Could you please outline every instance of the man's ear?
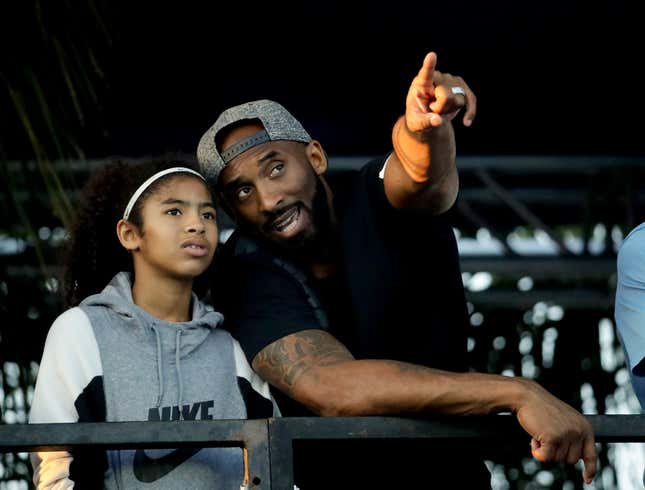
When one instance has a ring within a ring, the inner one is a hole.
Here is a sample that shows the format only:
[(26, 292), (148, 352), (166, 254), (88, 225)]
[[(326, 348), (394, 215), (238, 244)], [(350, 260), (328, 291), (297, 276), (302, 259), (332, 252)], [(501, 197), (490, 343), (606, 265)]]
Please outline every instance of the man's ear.
[(306, 151), (307, 157), (312, 167), (317, 175), (321, 175), (325, 173), (327, 169), (328, 163), (327, 156), (322, 147), (320, 143), (316, 140), (312, 140), (306, 147)]
[(116, 224), (116, 230), (117, 236), (122, 246), (127, 250), (132, 252), (133, 251), (139, 250), (140, 244), (140, 236), (138, 228), (134, 224), (122, 219)]

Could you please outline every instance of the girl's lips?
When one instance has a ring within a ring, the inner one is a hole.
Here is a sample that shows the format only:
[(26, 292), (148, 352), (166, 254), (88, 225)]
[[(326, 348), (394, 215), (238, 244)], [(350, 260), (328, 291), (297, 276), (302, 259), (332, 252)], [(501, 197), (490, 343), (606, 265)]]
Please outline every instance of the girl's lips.
[(195, 242), (191, 241), (186, 243), (182, 245), (182, 249), (186, 251), (190, 255), (197, 257), (201, 257), (208, 254), (208, 248), (205, 243), (199, 242)]

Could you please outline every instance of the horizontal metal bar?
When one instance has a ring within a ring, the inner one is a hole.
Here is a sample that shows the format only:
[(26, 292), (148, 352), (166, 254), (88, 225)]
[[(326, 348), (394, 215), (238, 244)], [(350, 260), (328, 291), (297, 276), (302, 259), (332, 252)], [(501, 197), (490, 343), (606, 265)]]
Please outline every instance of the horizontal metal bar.
[(47, 451), (67, 450), (80, 447), (91, 447), (95, 449), (122, 449), (178, 447), (235, 447), (246, 448), (248, 456), (249, 488), (270, 489), (271, 483), (268, 426), (267, 419), (250, 420), (184, 421), (178, 422), (126, 422), (92, 423), (30, 424), (0, 425), (0, 452)]
[(118, 449), (175, 447), (183, 446), (202, 447), (247, 447), (249, 442), (267, 438), (267, 421), (264, 419), (252, 420), (183, 421), (179, 422), (122, 422), (86, 423), (24, 424), (0, 425), (0, 452), (45, 451), (62, 450), (74, 447), (94, 447)]
[(528, 291), (499, 290), (471, 291), (466, 291), (466, 297), (468, 301), (482, 307), (494, 309), (529, 309), (539, 302), (552, 302), (566, 309), (577, 310), (604, 311), (612, 307), (614, 299), (614, 294), (608, 287), (605, 291), (586, 289), (536, 289)]
[(496, 416), (494, 417), (453, 417), (425, 419), (389, 417), (347, 417), (274, 419), (270, 421), (272, 435), (278, 432), (293, 440), (395, 439), (479, 439), (483, 441), (491, 437), (516, 439), (525, 437), (525, 433), (519, 427), (512, 417)]
[[(387, 439), (425, 438), (436, 439), (469, 439), (483, 441), (502, 438), (512, 441), (528, 437), (513, 416), (506, 415), (415, 418), (385, 417), (292, 417), (268, 419), (269, 433), (266, 419), (165, 422), (62, 423), (58, 424), (13, 424), (0, 426), (0, 452), (45, 451), (68, 449), (75, 447), (94, 447), (120, 449), (173, 447), (185, 446), (200, 447), (246, 447), (248, 441), (267, 438), (269, 434), (279, 432), (294, 440), (339, 439), (362, 439), (366, 438)], [(587, 415), (599, 442), (645, 442), (645, 415)]]
[[(599, 169), (611, 169), (621, 167), (645, 167), (645, 161), (643, 157), (608, 156), (564, 155), (457, 155), (457, 166), (460, 172), (481, 168), (500, 170), (513, 174), (536, 173), (581, 174), (590, 174)], [(379, 155), (371, 156), (339, 156), (330, 156), (330, 170), (359, 169), (370, 159), (379, 157)]]
[[(517, 173), (528, 171), (567, 173), (588, 173), (598, 168), (635, 167), (645, 167), (645, 157), (638, 157), (590, 155), (518, 155), (457, 155), (457, 164), (460, 170), (469, 170), (475, 168), (487, 168), (505, 170)], [(106, 164), (110, 159), (91, 159), (89, 160), (57, 160), (52, 162), (53, 168), (57, 171), (71, 170), (77, 172), (84, 172), (98, 168)], [(359, 156), (339, 155), (330, 155), (330, 170), (349, 169), (358, 169), (371, 159), (381, 157), (381, 155), (363, 155)], [(37, 161), (11, 161), (6, 163), (8, 172), (19, 172), (25, 169), (29, 171), (38, 171), (38, 165)], [(188, 161), (194, 160), (194, 154), (178, 154), (176, 158)], [(133, 163), (144, 159), (127, 159)]]
[(462, 271), (472, 272), (485, 271), (493, 274), (517, 276), (530, 276), (535, 279), (551, 278), (560, 276), (570, 279), (575, 279), (592, 277), (605, 278), (616, 272), (616, 256), (604, 257), (564, 257), (556, 255), (551, 256), (521, 255), (510, 257), (490, 257), (471, 255), (459, 257)]
[(536, 256), (520, 256), (503, 257), (460, 256), (461, 271), (468, 272), (477, 272), (484, 271), (495, 275), (519, 277), (528, 276), (534, 279), (545, 279), (560, 278), (570, 280), (593, 278), (607, 278), (616, 273), (616, 256), (591, 258), (586, 257)]
[[(591, 278), (608, 278), (616, 272), (616, 258), (615, 254), (608, 257), (565, 257), (557, 255), (547, 256), (525, 255), (507, 256), (461, 255), (460, 260), (462, 272), (476, 272), (485, 271), (495, 275), (520, 277), (529, 276), (535, 279), (560, 278), (569, 280)], [(47, 265), (44, 269), (31, 264), (14, 264), (6, 264), (5, 273), (8, 277), (20, 277), (34, 279), (42, 276), (43, 271), (52, 276), (60, 276), (63, 267), (55, 265)]]
[[(515, 198), (527, 204), (539, 204), (556, 207), (569, 206), (573, 206), (578, 210), (587, 197), (587, 190), (584, 188), (573, 188), (563, 189), (543, 188), (509, 187), (508, 190)], [(502, 207), (504, 204), (500, 202), (499, 198), (488, 189), (484, 187), (472, 187), (462, 186), (459, 192), (460, 199), (464, 199), (470, 202)], [(645, 199), (645, 192), (637, 194), (639, 199)]]
[[(467, 439), (487, 444), (492, 439), (513, 442), (523, 441), (529, 437), (519, 424), (514, 416), (508, 415), (483, 416), (436, 417), (431, 419), (387, 417), (331, 417), (323, 418), (311, 417), (270, 419), (270, 433), (274, 435), (277, 430), (289, 435), (292, 440), (389, 439)], [(645, 415), (586, 415), (593, 427), (597, 442), (645, 442)]]
[[(521, 187), (509, 187), (508, 189), (514, 197), (528, 204), (538, 204), (550, 207), (570, 206), (578, 210), (588, 196), (585, 184), (581, 184), (580, 188), (557, 189), (540, 187), (533, 188)], [(505, 205), (489, 190), (483, 187), (469, 187), (463, 184), (460, 193), (460, 198), (480, 204), (501, 207)], [(33, 199), (33, 191), (24, 189), (13, 191), (13, 197), (23, 204)], [(66, 196), (73, 202), (77, 201), (80, 195), (79, 190), (67, 189)], [(632, 197), (634, 202), (641, 203), (645, 201), (645, 191), (636, 191)], [(0, 191), (0, 200), (10, 199), (6, 193)]]
[(645, 442), (645, 415), (597, 415), (588, 417), (594, 429), (595, 438), (597, 442)]

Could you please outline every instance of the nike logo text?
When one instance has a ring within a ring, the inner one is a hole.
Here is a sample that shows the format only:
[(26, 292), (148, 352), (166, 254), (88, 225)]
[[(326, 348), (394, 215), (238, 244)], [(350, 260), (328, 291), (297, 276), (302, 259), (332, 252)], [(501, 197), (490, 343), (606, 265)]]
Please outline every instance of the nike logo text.
[(187, 420), (196, 420), (198, 414), (200, 420), (212, 420), (213, 416), (209, 412), (210, 409), (214, 407), (214, 400), (198, 402), (193, 404), (183, 405), (181, 409), (177, 406), (154, 407), (149, 409), (148, 418), (149, 421), (164, 421)]

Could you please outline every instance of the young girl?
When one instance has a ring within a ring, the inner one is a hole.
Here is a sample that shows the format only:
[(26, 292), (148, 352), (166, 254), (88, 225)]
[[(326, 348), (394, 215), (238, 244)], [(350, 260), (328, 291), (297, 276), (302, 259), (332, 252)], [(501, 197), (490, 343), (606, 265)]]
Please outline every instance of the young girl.
[[(55, 320), (48, 334), (39, 371), (30, 416), (30, 423), (121, 421), (165, 421), (258, 418), (278, 415), (267, 385), (254, 374), (235, 339), (218, 327), (223, 320), (222, 315), (203, 303), (193, 293), (193, 281), (208, 269), (219, 239), (212, 197), (201, 175), (190, 168), (162, 162), (149, 162), (140, 165), (112, 164), (99, 171), (83, 189), (77, 222), (71, 231), (64, 282), (67, 310)], [(239, 489), (243, 479), (243, 457), (240, 448), (185, 448), (181, 449), (74, 452), (43, 452), (31, 454), (36, 488), (140, 488), (161, 489), (196, 488)]]

